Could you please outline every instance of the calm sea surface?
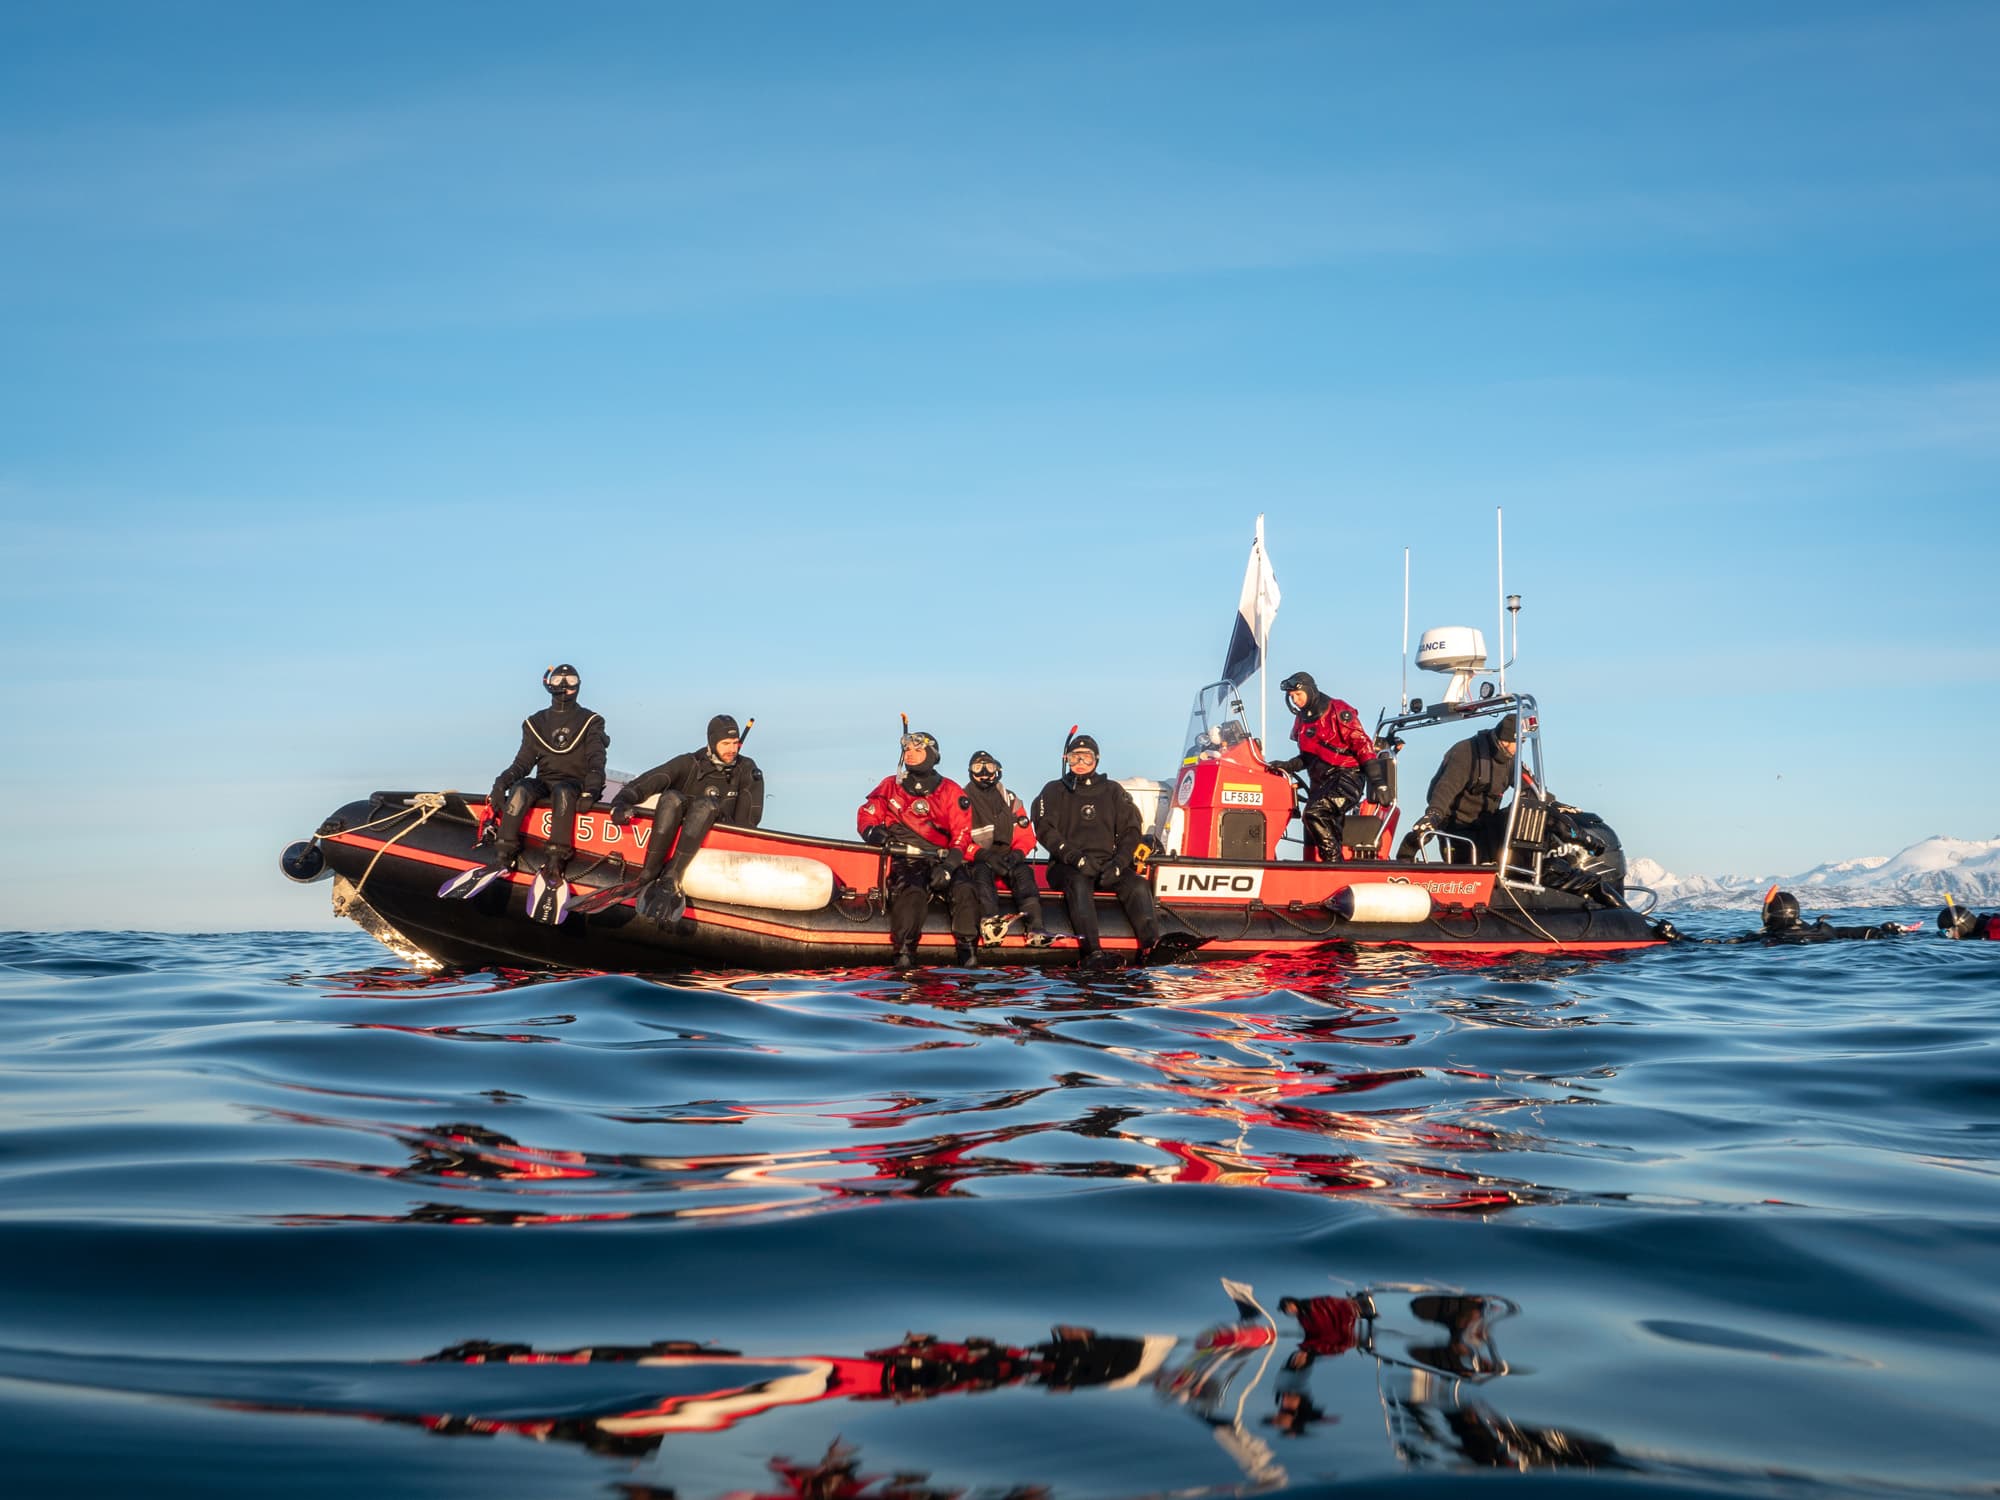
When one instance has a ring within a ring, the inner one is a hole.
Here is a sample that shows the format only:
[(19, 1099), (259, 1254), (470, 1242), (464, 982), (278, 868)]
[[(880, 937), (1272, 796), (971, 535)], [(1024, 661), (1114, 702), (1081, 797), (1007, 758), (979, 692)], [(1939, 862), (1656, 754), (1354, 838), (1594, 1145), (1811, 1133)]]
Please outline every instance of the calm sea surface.
[[(743, 1497), (1111, 1496), (1460, 1489), (1511, 1471), (1510, 1491), (1993, 1494), (2000, 1490), (2000, 946), (1925, 935), (1895, 942), (1777, 950), (1691, 946), (1607, 961), (1440, 962), (1398, 953), (1162, 970), (1086, 983), (1019, 972), (620, 975), (412, 974), (361, 935), (0, 935), (0, 1494)], [(1709, 934), (1746, 924), (1742, 914), (1688, 919)]]

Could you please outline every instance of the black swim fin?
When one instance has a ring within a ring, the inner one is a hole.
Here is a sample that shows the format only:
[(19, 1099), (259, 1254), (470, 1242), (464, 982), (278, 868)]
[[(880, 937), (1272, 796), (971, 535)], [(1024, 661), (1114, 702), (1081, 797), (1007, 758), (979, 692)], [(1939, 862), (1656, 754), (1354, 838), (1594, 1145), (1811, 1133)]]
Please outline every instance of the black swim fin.
[(1170, 933), (1162, 936), (1147, 949), (1141, 961), (1147, 966), (1168, 965), (1183, 961), (1191, 954), (1208, 943), (1210, 938), (1190, 933)]
[(636, 904), (640, 915), (663, 926), (679, 920), (686, 908), (686, 898), (672, 879), (663, 877), (648, 883), (638, 896)]
[(472, 866), (448, 878), (438, 889), (438, 896), (447, 899), (469, 899), (479, 894), (495, 881), (509, 873), (512, 864), (506, 862)]
[(631, 898), (641, 889), (643, 882), (635, 878), (590, 890), (570, 903), (570, 914), (583, 915), (597, 914)]

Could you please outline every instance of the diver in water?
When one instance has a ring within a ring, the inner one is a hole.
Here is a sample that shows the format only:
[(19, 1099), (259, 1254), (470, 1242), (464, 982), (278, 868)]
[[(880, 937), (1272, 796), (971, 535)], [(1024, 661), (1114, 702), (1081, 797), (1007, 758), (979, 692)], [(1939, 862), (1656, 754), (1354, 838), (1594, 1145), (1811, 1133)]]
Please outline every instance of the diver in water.
[(1763, 923), (1759, 931), (1720, 941), (1739, 944), (1756, 942), (1771, 945), (1791, 945), (1843, 940), (1874, 940), (1902, 935), (1906, 929), (1898, 923), (1891, 922), (1859, 927), (1830, 925), (1823, 916), (1811, 924), (1802, 923), (1798, 900), (1790, 893), (1773, 886), (1766, 894), (1762, 910)]
[(1101, 889), (1114, 892), (1138, 939), (1141, 960), (1160, 940), (1160, 927), (1151, 887), (1135, 868), (1136, 853), (1143, 836), (1143, 822), (1127, 789), (1098, 772), (1099, 746), (1092, 736), (1079, 733), (1065, 744), (1066, 775), (1047, 784), (1037, 798), (1032, 821), (1039, 840), (1050, 852), (1051, 881), (1059, 881), (1085, 964), (1094, 965), (1103, 960), (1094, 893)]
[(1949, 938), (1955, 940), (1985, 940), (2000, 941), (2000, 914), (1979, 914), (1948, 899), (1948, 905), (1937, 915), (1936, 926)]
[(1346, 813), (1362, 798), (1365, 784), (1361, 766), (1376, 755), (1375, 747), (1350, 704), (1322, 693), (1310, 673), (1298, 672), (1280, 683), (1296, 720), (1290, 734), (1300, 752), (1288, 760), (1270, 763), (1271, 769), (1288, 773), (1308, 772), (1308, 792), (1302, 814), (1306, 858), (1340, 862)]
[(1051, 940), (1043, 926), (1041, 902), (1029, 862), (1037, 843), (1032, 824), (1020, 799), (1001, 783), (1002, 764), (989, 752), (976, 750), (969, 762), (966, 790), (971, 806), (972, 840), (976, 849), (966, 873), (978, 905), (982, 943), (997, 944), (1008, 923), (999, 914), (998, 886), (1003, 880), (1017, 903), (1029, 946), (1046, 946)]
[(604, 789), (608, 736), (601, 716), (577, 704), (580, 676), (573, 665), (566, 663), (548, 668), (541, 682), (550, 695), (550, 706), (524, 719), (518, 754), (494, 781), (489, 800), (499, 817), (494, 856), (497, 870), (510, 868), (520, 853), (522, 825), (531, 809), (545, 803), (551, 806), (551, 821), (544, 872), (554, 881), (575, 853), (575, 829), (577, 814), (589, 811)]
[(708, 722), (705, 747), (679, 755), (624, 784), (608, 812), (613, 823), (624, 826), (644, 799), (658, 793), (636, 904), (641, 914), (661, 923), (677, 921), (687, 905), (679, 884), (711, 828), (719, 821), (754, 828), (762, 819), (765, 780), (754, 761), (740, 753), (744, 732), (733, 716), (717, 715)]
[(1426, 811), (1401, 842), (1396, 857), (1413, 859), (1429, 833), (1452, 836), (1440, 845), (1443, 863), (1465, 863), (1463, 840), (1473, 845), (1472, 863), (1497, 861), (1509, 814), (1502, 805), (1512, 787), (1518, 740), (1518, 718), (1510, 712), (1495, 725), (1453, 745), (1447, 752), (1428, 789)]
[(958, 964), (977, 964), (978, 906), (972, 883), (960, 874), (976, 846), (972, 838), (971, 799), (961, 786), (938, 773), (939, 745), (932, 734), (906, 731), (900, 740), (901, 768), (870, 791), (857, 812), (857, 829), (862, 840), (882, 847), (889, 856), (885, 888), (888, 894), (893, 968), (912, 968), (926, 913), (933, 896), (948, 896)]

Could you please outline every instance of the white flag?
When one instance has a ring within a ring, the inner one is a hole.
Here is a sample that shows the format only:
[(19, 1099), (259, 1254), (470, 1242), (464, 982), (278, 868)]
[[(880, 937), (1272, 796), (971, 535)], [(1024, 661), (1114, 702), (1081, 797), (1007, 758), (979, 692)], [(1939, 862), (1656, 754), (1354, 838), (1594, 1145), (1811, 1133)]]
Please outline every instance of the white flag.
[(1272, 623), (1280, 603), (1280, 592), (1264, 548), (1263, 516), (1259, 515), (1251, 552), (1221, 676), (1226, 682), (1240, 686), (1261, 669)]

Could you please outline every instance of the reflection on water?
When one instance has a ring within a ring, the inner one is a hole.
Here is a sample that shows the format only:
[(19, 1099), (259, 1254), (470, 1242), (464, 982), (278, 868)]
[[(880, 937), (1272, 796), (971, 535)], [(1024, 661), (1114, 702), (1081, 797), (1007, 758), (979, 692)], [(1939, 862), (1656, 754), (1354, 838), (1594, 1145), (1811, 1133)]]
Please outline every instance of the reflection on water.
[[(104, 1393), (140, 1393), (246, 1411), (348, 1418), (404, 1425), (438, 1437), (508, 1437), (563, 1444), (624, 1458), (653, 1455), (665, 1445), (761, 1422), (793, 1409), (835, 1402), (907, 1404), (1019, 1389), (1056, 1394), (1145, 1392), (1206, 1428), (1255, 1489), (1283, 1486), (1288, 1474), (1275, 1443), (1307, 1437), (1316, 1425), (1384, 1415), (1396, 1457), (1406, 1464), (1459, 1463), (1516, 1469), (1638, 1467), (1592, 1437), (1512, 1422), (1470, 1391), (1509, 1373), (1494, 1343), (1493, 1324), (1519, 1310), (1507, 1299), (1430, 1289), (1382, 1288), (1278, 1300), (1284, 1328), (1246, 1284), (1224, 1280), (1234, 1316), (1188, 1336), (1059, 1325), (1041, 1342), (1023, 1346), (975, 1335), (955, 1340), (919, 1332), (855, 1353), (752, 1352), (667, 1338), (647, 1344), (540, 1349), (521, 1343), (474, 1338), (403, 1362), (313, 1366), (160, 1360), (119, 1362), (0, 1348), (0, 1377), (55, 1380)], [(798, 1493), (859, 1493), (858, 1452), (838, 1442), (813, 1465), (775, 1456), (768, 1467), (788, 1484), (838, 1482)], [(1311, 1380), (1325, 1362), (1348, 1354), (1374, 1366), (1378, 1412), (1341, 1411)]]
[(273, 1463), (292, 1492), (818, 1497), (1224, 1495), (1501, 1469), (1760, 1492), (1989, 1493), (2000, 1455), (1987, 1395), (2000, 1326), (1991, 1059), (2000, 1035), (1985, 944), (1879, 945), (1858, 954), (1680, 949), (1597, 963), (1362, 954), (1083, 976), (1015, 970), (683, 975), (407, 973), (355, 938), (0, 935), (0, 1465), (12, 1492), (262, 1494)]
[[(288, 1224), (401, 1220), (505, 1225), (815, 1213), (896, 1197), (950, 1197), (1023, 1176), (1054, 1183), (1123, 1180), (1349, 1195), (1412, 1210), (1485, 1210), (1562, 1198), (1560, 1191), (1468, 1165), (1482, 1155), (1533, 1148), (1534, 1138), (1501, 1117), (1552, 1098), (1468, 1093), (1499, 1080), (1470, 1068), (1371, 1067), (1373, 1053), (1412, 1044), (1406, 1018), (1381, 1002), (1405, 994), (1407, 965), (1372, 956), (1332, 968), (1292, 959), (1266, 966), (1228, 965), (1213, 976), (1141, 972), (1098, 983), (1048, 983), (1033, 970), (923, 975), (909, 983), (871, 972), (848, 983), (845, 996), (872, 1004), (864, 1024), (922, 1034), (922, 1041), (865, 1047), (872, 1057), (1003, 1045), (1049, 1053), (1058, 1066), (1041, 1084), (992, 1092), (910, 1092), (863, 1098), (698, 1100), (627, 1106), (610, 1119), (672, 1129), (676, 1150), (609, 1154), (522, 1142), (493, 1123), (412, 1124), (284, 1112), (289, 1121), (396, 1139), (411, 1155), (401, 1167), (314, 1157), (300, 1164), (459, 1189), (458, 1205), (416, 1202), (397, 1213), (283, 1213)], [(761, 974), (637, 982), (783, 1013), (810, 1009), (796, 987)], [(565, 1012), (517, 1028), (354, 1021), (345, 1024), (450, 1042), (556, 1044), (577, 1017)], [(679, 1050), (770, 1051), (747, 1035), (689, 1026), (672, 1032)], [(704, 1141), (716, 1129), (822, 1142), (784, 1150), (716, 1150)], [(454, 975), (406, 976), (399, 992), (478, 995), (484, 982)], [(478, 1199), (479, 1182), (506, 1186), (505, 1207)], [(1118, 1022), (1144, 1023), (1142, 1040), (1120, 1041)], [(354, 975), (334, 976), (340, 993), (359, 993)]]

